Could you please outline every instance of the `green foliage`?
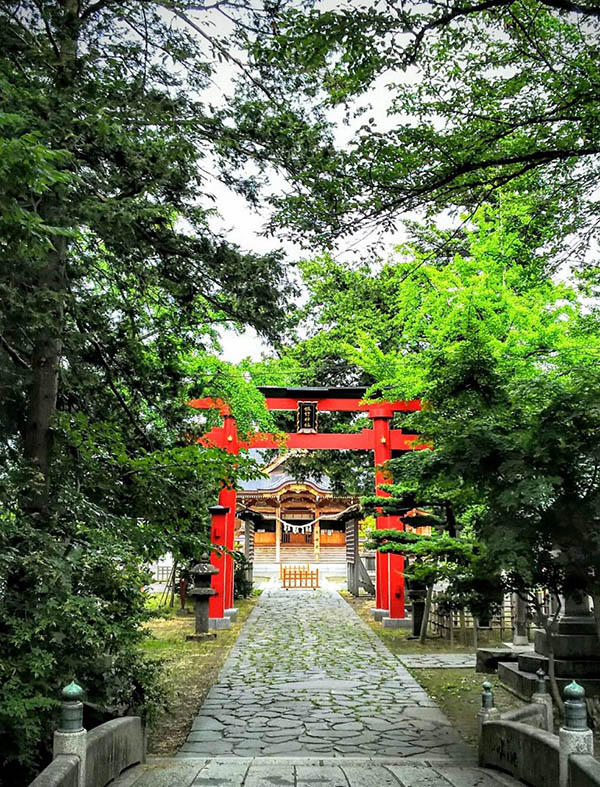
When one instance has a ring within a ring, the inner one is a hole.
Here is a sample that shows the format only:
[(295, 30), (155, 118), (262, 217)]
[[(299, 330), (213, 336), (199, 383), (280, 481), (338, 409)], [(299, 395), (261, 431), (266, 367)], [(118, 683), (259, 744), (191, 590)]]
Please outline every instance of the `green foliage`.
[[(500, 606), (504, 585), (498, 564), (493, 561), (483, 543), (468, 537), (453, 538), (446, 533), (434, 533), (430, 536), (422, 535), (408, 531), (382, 529), (371, 531), (367, 547), (385, 553), (403, 554), (410, 559), (404, 573), (409, 583), (427, 587), (440, 583), (444, 586), (444, 591), (438, 595), (438, 602), (449, 609), (468, 608), (475, 617), (488, 618)], [(422, 526), (421, 517), (415, 517), (415, 526)]]
[[(540, 0), (492, 0), (483, 4), (452, 0), (443, 3), (408, 0), (402, 3), (351, 4), (333, 9), (284, 10), (275, 24), (264, 25), (262, 37), (248, 37), (247, 46), (256, 69), (269, 91), (269, 99), (254, 90), (239, 93), (239, 114), (269, 118), (263, 123), (273, 125), (274, 97), (286, 94), (285, 117), (312, 118), (314, 129), (323, 129), (304, 168), (295, 167), (283, 152), (281, 165), (296, 182), (296, 189), (271, 198), (277, 210), (272, 225), (285, 227), (297, 235), (315, 234), (324, 245), (336, 237), (375, 227), (393, 230), (405, 211), (426, 205), (429, 210), (445, 210), (449, 205), (476, 207), (509, 185), (512, 191), (536, 195), (538, 213), (555, 215), (555, 253), (563, 257), (560, 240), (578, 227), (594, 233), (600, 143), (597, 98), (599, 18), (595, 2)], [(346, 126), (337, 141), (322, 119), (333, 117), (332, 108)], [(385, 102), (386, 115), (377, 112)]]
[(253, 582), (247, 579), (247, 571), (249, 564), (243, 553), (236, 551), (234, 554), (234, 563), (235, 567), (234, 576), (234, 598), (249, 598), (253, 593)]
[(214, 415), (195, 412), (186, 404), (192, 397), (219, 396), (230, 402), (242, 430), (271, 425), (256, 389), (236, 369), (216, 359), (220, 327), (252, 325), (262, 336), (275, 337), (287, 330), (286, 300), (293, 291), (281, 253), (258, 255), (237, 247), (210, 229), (214, 208), (207, 162), (225, 162), (238, 146), (229, 121), (201, 98), (225, 46), (211, 31), (208, 15), (195, 16), (187, 3), (34, 2), (17, 0), (0, 6), (0, 303), (0, 525), (0, 764), (7, 779), (27, 780), (47, 760), (59, 689), (75, 676), (90, 701), (122, 712), (136, 710), (149, 717), (158, 700), (154, 668), (139, 657), (140, 624), (148, 617), (141, 588), (147, 580), (139, 568), (169, 550), (179, 561), (194, 559), (207, 547), (207, 506), (215, 501), (222, 479), (234, 480), (255, 473), (253, 462), (196, 444), (196, 438), (214, 423)]
[[(457, 235), (431, 226), (413, 228), (413, 239), (398, 249), (397, 257), (377, 266), (361, 264), (349, 269), (325, 257), (303, 266), (310, 286), (306, 312), (311, 331), (305, 345), (326, 349), (329, 338), (357, 375), (369, 380), (369, 399), (423, 399), (422, 412), (397, 416), (395, 426), (420, 435), (432, 448), (394, 457), (389, 464), (395, 482), (385, 487), (391, 498), (368, 498), (369, 509), (383, 508), (384, 513), (403, 513), (415, 507), (428, 511), (449, 534), (484, 542), (491, 568), (502, 566), (504, 587), (522, 593), (535, 606), (535, 591), (543, 586), (558, 594), (571, 591), (598, 593), (600, 501), (598, 440), (600, 384), (597, 361), (600, 350), (600, 333), (593, 281), (564, 274), (553, 281), (551, 243), (557, 216), (540, 214), (530, 194), (503, 193), (499, 201), (481, 206)], [(489, 592), (497, 592), (496, 573), (490, 570)], [(483, 599), (487, 579), (483, 572), (477, 580)], [(302, 343), (293, 350), (301, 357)]]

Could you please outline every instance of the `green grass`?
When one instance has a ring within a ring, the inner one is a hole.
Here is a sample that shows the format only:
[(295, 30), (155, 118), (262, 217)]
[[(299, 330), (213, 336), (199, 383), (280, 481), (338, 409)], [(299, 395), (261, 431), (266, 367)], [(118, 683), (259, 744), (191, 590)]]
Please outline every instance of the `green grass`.
[(376, 605), (372, 597), (362, 596), (355, 598), (346, 591), (340, 591), (341, 595), (353, 608), (357, 613), (376, 633), (393, 654), (424, 653), (467, 653), (475, 651), (472, 641), (466, 644), (455, 642), (452, 646), (446, 639), (429, 637), (423, 645), (417, 639), (413, 638), (409, 629), (384, 629), (381, 623), (374, 620), (371, 615), (371, 610)]
[(149, 735), (149, 753), (165, 756), (172, 756), (184, 742), (192, 722), (210, 688), (216, 680), (219, 672), (244, 623), (257, 602), (261, 591), (255, 590), (249, 599), (236, 599), (235, 604), (238, 609), (238, 619), (229, 630), (218, 630), (216, 639), (199, 643), (186, 641), (185, 636), (194, 632), (194, 617), (191, 603), (187, 602), (190, 614), (183, 616), (175, 615), (180, 606), (177, 598), (174, 608), (160, 606), (149, 597), (149, 607), (164, 612), (165, 616), (158, 616), (147, 625), (150, 635), (141, 645), (142, 650), (151, 658), (161, 662), (164, 668), (164, 687), (169, 703), (168, 710), (159, 717)]
[(520, 707), (525, 704), (509, 692), (499, 683), (497, 675), (477, 674), (474, 669), (417, 669), (411, 668), (410, 671), (419, 683), (438, 704), (440, 708), (454, 725), (467, 743), (476, 746), (478, 739), (477, 714), (481, 706), (482, 681), (487, 680), (491, 682), (496, 705), (500, 713)]

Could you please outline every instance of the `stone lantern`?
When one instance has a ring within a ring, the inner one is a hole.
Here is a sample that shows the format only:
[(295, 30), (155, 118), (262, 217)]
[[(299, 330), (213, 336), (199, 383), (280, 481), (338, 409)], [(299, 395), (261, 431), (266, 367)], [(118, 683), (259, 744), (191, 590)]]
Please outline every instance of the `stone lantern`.
[(187, 641), (200, 641), (216, 638), (216, 634), (209, 631), (209, 598), (217, 593), (211, 586), (211, 577), (220, 572), (210, 562), (208, 553), (204, 553), (201, 558), (201, 562), (194, 565), (190, 572), (193, 585), (192, 589), (188, 591), (188, 595), (194, 599), (195, 621), (195, 633), (186, 636)]

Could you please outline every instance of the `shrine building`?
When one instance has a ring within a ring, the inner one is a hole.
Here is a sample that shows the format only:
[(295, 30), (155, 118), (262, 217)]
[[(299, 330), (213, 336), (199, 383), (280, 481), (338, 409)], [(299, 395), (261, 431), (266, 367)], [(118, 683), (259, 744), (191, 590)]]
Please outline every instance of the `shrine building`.
[[(347, 514), (358, 511), (358, 498), (334, 495), (328, 477), (309, 477), (300, 481), (288, 472), (286, 465), (288, 461), (297, 452), (293, 451), (288, 454), (278, 457), (263, 469), (268, 477), (245, 482), (237, 490), (236, 541), (243, 542), (247, 534), (253, 541), (253, 560), (255, 564), (304, 564), (308, 563), (341, 564), (345, 563), (346, 527)], [(253, 524), (249, 530), (244, 524), (249, 521)]]

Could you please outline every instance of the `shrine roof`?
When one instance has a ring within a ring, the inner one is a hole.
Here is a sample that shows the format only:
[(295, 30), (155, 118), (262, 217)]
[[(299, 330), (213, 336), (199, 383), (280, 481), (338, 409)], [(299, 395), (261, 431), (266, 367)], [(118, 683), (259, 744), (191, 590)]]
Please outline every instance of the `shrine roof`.
[(274, 398), (299, 398), (303, 397), (322, 398), (361, 399), (364, 395), (367, 389), (366, 387), (298, 387), (258, 386), (258, 388), (265, 397)]
[[(306, 483), (313, 487), (320, 492), (331, 493), (331, 480), (326, 476), (311, 476), (301, 479), (294, 476), (285, 468), (285, 464), (299, 452), (293, 450), (284, 455), (280, 455), (263, 467), (263, 471), (267, 473), (268, 477), (258, 478), (240, 481), (238, 485), (238, 492), (273, 492), (288, 484)], [(253, 459), (260, 462), (265, 453), (259, 449), (249, 449), (249, 456)]]
[(309, 477), (304, 479), (299, 479), (287, 473), (276, 473), (267, 478), (262, 478), (243, 481), (238, 485), (238, 492), (271, 492), (279, 489), (288, 484), (292, 484), (305, 483), (312, 486), (321, 492), (331, 492), (331, 486), (330, 480), (326, 477), (316, 478)]

